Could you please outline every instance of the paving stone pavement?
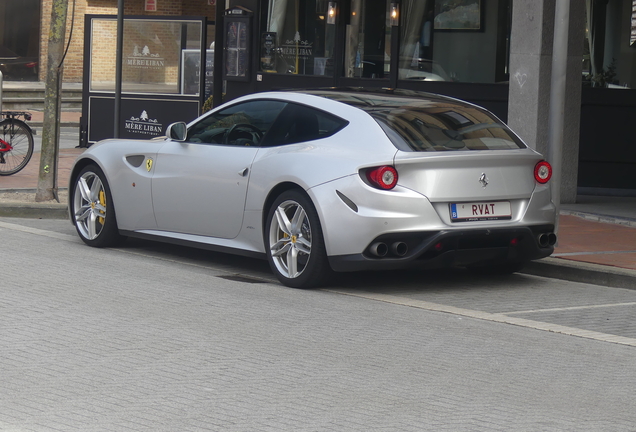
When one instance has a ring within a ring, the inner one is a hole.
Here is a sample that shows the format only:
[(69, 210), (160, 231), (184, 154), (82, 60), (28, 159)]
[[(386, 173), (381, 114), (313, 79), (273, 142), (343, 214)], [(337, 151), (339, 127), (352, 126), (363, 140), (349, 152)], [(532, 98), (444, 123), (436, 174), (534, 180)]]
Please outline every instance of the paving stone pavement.
[[(457, 308), (526, 319), (542, 323), (549, 323), (633, 339), (625, 343), (636, 345), (636, 292), (630, 289), (612, 288), (588, 284), (573, 284), (563, 283), (557, 289), (551, 284), (546, 284), (544, 278), (529, 278), (525, 275), (519, 274), (502, 277), (491, 277), (485, 287), (483, 278), (471, 278), (468, 274), (460, 287), (444, 288), (444, 280), (452, 276), (453, 272), (438, 272), (426, 275), (426, 281), (431, 287), (423, 290), (421, 286), (404, 284), (398, 287), (387, 288), (388, 281), (382, 279), (364, 285), (364, 289), (356, 289), (353, 284), (344, 287), (345, 292), (374, 297), (363, 293), (382, 293), (394, 297), (429, 302), (435, 305), (445, 305)], [(412, 277), (417, 278), (415, 271)]]
[[(618, 317), (629, 314), (630, 303), (636, 302), (636, 291), (609, 288), (523, 275), (487, 280), (460, 273), (388, 273), (345, 277), (327, 290), (305, 291), (285, 288), (274, 282), (261, 261), (172, 247), (156, 248), (143, 242), (116, 249), (88, 249), (64, 227), (56, 231), (36, 228), (54, 222), (29, 220), (30, 226), (0, 219), (0, 243), (11, 252), (11, 265), (4, 265), (0, 288), (0, 431), (425, 431), (636, 431), (636, 381), (634, 347), (414, 307), (409, 302), (429, 302), (493, 314), (517, 315), (537, 321), (553, 315), (574, 324), (569, 316), (578, 306), (597, 311), (616, 308)], [(223, 278), (237, 274), (260, 278), (263, 283), (247, 283)], [(401, 304), (373, 299), (373, 294), (395, 297)], [(360, 295), (341, 295), (336, 290)]]
[(570, 327), (578, 328), (626, 337), (636, 339), (636, 322), (633, 321), (636, 316), (636, 302), (631, 302), (624, 304), (595, 306), (561, 310), (551, 310), (521, 313), (513, 311), (512, 316), (522, 316), (537, 321), (553, 323)]

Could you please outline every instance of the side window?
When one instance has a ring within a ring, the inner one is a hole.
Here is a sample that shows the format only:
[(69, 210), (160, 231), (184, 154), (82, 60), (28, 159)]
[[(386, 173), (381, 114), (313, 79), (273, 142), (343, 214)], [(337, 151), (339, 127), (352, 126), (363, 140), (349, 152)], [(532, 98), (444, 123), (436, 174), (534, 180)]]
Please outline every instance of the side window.
[(223, 144), (241, 146), (257, 146), (262, 144), (263, 137), (267, 133), (286, 104), (286, 102), (270, 100), (255, 100), (236, 104), (203, 118), (189, 129), (186, 141), (196, 143)]
[(331, 114), (309, 107), (302, 105), (290, 103), (285, 108), (265, 138), (263, 146), (272, 146), (288, 144), (314, 140), (328, 137), (336, 133), (348, 124), (348, 122)]

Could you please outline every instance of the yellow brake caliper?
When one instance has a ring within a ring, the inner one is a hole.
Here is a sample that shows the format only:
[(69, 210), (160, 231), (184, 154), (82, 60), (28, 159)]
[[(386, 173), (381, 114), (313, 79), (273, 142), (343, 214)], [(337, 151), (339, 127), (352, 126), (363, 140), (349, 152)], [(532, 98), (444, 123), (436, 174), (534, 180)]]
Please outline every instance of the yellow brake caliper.
[[(102, 189), (99, 193), (99, 201), (103, 208), (106, 208), (106, 202), (105, 193)], [(104, 217), (102, 216), (98, 218), (99, 223), (103, 225), (104, 223)], [(101, 210), (100, 211), (101, 214), (105, 214), (105, 211)]]

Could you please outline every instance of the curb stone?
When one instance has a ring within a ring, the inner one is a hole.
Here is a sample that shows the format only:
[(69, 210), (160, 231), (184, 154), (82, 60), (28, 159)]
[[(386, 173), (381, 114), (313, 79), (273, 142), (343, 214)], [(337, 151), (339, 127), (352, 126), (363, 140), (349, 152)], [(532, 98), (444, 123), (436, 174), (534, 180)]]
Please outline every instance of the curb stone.
[[(54, 202), (8, 202), (4, 203), (0, 202), (0, 217), (30, 218), (47, 219), (69, 219), (68, 206), (64, 198), (60, 203)], [(36, 189), (30, 188), (11, 188), (7, 189), (0, 189), (0, 195), (5, 195), (15, 193), (36, 193)], [(58, 193), (67, 191), (69, 188), (58, 188)]]
[(0, 217), (30, 218), (49, 219), (69, 219), (67, 204), (63, 203), (0, 203)]
[(552, 257), (548, 257), (540, 260), (529, 262), (520, 273), (557, 279), (591, 284), (609, 287), (636, 290), (636, 270), (632, 270), (609, 266), (568, 260)]

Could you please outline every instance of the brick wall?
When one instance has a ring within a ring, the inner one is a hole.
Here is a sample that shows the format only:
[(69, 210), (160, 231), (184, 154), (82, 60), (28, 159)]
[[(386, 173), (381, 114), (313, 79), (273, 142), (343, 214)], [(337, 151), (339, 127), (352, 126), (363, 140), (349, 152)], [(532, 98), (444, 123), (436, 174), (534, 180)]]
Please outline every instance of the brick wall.
[[(82, 82), (83, 70), (84, 14), (93, 14), (117, 15), (117, 0), (75, 0), (75, 9), (71, 43), (64, 64), (64, 82)], [(215, 6), (207, 6), (207, 0), (156, 0), (157, 12), (145, 12), (145, 0), (125, 0), (124, 5), (124, 15), (161, 16), (205, 16), (212, 22), (215, 18)], [(97, 42), (99, 51), (103, 53), (99, 58), (93, 60), (94, 66), (93, 71), (103, 78), (114, 76), (115, 60), (116, 27), (109, 28), (102, 26), (100, 37)], [(50, 26), (51, 0), (42, 0), (41, 36), (40, 51), (40, 80), (44, 82), (46, 74), (48, 41)], [(170, 63), (169, 69), (165, 75), (160, 76), (159, 68), (146, 74), (150, 82), (168, 81), (176, 79), (178, 59), (173, 56), (168, 59)], [(67, 33), (66, 42), (71, 31), (73, 0), (68, 0), (68, 16), (66, 28)], [(124, 53), (133, 52), (134, 45), (141, 40), (129, 38), (125, 42)], [(129, 79), (138, 79), (134, 71), (128, 71), (128, 77), (124, 76), (124, 80)], [(208, 45), (213, 36), (208, 34)], [(159, 39), (165, 38), (158, 33)], [(137, 69), (137, 73), (141, 73), (141, 69)]]

